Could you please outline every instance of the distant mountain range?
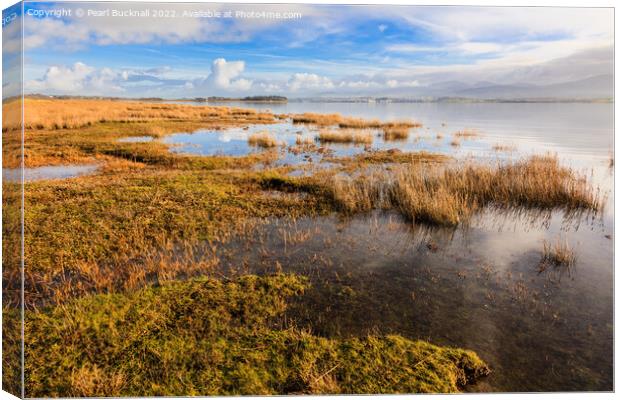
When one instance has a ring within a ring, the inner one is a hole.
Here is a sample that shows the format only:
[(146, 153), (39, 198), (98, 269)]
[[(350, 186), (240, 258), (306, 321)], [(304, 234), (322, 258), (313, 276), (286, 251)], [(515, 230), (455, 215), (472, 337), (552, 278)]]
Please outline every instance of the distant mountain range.
[[(485, 81), (470, 83), (466, 83), (459, 81), (447, 81), (439, 82), (426, 86), (422, 85), (414, 88), (396, 88), (386, 91), (380, 96), (371, 96), (375, 98), (382, 97), (394, 99), (424, 100), (429, 101), (440, 99), (483, 100), (496, 100), (500, 101), (515, 100), (547, 100), (570, 101), (580, 100), (585, 101), (613, 100), (614, 90), (613, 74), (605, 74), (572, 81), (542, 85), (522, 83), (504, 85)], [(325, 93), (318, 98), (333, 97), (339, 97), (337, 93)]]
[(600, 75), (580, 80), (546, 85), (537, 85), (517, 84), (509, 85), (487, 84), (480, 84), (475, 87), (454, 89), (446, 88), (442, 91), (444, 96), (466, 97), (492, 99), (546, 98), (569, 99), (609, 99), (613, 97), (614, 88), (612, 75)]

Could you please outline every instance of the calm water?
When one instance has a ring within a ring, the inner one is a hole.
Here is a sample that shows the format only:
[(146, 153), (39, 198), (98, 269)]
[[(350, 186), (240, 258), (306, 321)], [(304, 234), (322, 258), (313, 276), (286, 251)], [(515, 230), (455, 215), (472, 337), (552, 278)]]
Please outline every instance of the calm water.
[[(473, 349), (490, 364), (493, 374), (473, 390), (491, 391), (612, 390), (613, 298), (611, 272), (612, 258), (612, 241), (604, 236), (613, 230), (596, 222), (584, 223), (576, 231), (579, 220), (564, 221), (560, 212), (549, 215), (499, 215), (489, 212), (478, 216), (467, 229), (432, 229), (403, 222), (397, 215), (380, 213), (341, 220), (335, 216), (295, 221), (273, 220), (220, 249), (218, 253), (224, 269), (246, 272), (270, 273), (280, 269), (309, 276), (313, 286), (290, 311), (290, 317), (321, 335), (332, 337), (378, 333), (396, 333), (412, 338), (426, 339), (434, 343)], [(578, 263), (571, 269), (550, 269), (540, 274), (538, 267), (542, 240), (555, 241), (559, 237), (566, 238), (578, 251)]]
[[(94, 173), (98, 169), (99, 165), (86, 164), (81, 165), (73, 165), (47, 166), (24, 169), (24, 181), (28, 182), (53, 179), (63, 179), (85, 175)], [(2, 174), (3, 180), (10, 182), (19, 182), (21, 179), (21, 170), (17, 168), (2, 168)]]
[[(385, 120), (413, 119), (422, 122), (423, 128), (412, 130), (409, 140), (402, 142), (384, 142), (380, 136), (375, 137), (372, 149), (400, 148), (406, 151), (426, 150), (464, 157), (491, 158), (510, 156), (520, 156), (550, 152), (558, 155), (563, 162), (579, 168), (591, 169), (606, 166), (613, 151), (613, 104), (565, 103), (540, 103), (536, 104), (520, 103), (476, 103), (472, 104), (412, 103), (371, 104), (367, 103), (304, 103), (270, 104), (234, 103), (220, 103), (220, 105), (269, 110), (275, 113), (339, 113), (346, 116)], [(166, 138), (168, 143), (180, 143), (179, 152), (241, 155), (256, 149), (247, 146), (248, 131), (235, 129), (221, 132), (201, 131), (193, 138), (188, 133)], [(283, 133), (283, 138), (289, 145), (294, 142), (295, 132), (300, 131), (302, 135), (314, 136), (317, 131), (297, 125), (277, 124), (272, 131), (277, 136)], [(479, 138), (472, 140), (459, 140), (461, 146), (455, 147), (450, 145), (454, 133), (463, 129), (475, 129), (482, 134)], [(364, 151), (364, 146), (329, 145), (336, 150), (336, 155), (350, 155)], [(497, 144), (511, 147), (513, 152), (496, 151), (492, 148)], [(265, 127), (250, 127), (250, 132), (256, 130), (272, 130)], [(438, 133), (442, 139), (436, 139)]]
[[(255, 107), (281, 113), (320, 112), (386, 120), (415, 118), (425, 126), (413, 131), (409, 141), (385, 143), (378, 137), (373, 148), (397, 147), (406, 151), (422, 149), (475, 159), (514, 158), (550, 152), (557, 154), (562, 163), (583, 172), (607, 197), (605, 211), (594, 217), (585, 215), (566, 219), (562, 212), (509, 214), (488, 210), (476, 217), (469, 226), (456, 229), (437, 229), (403, 222), (396, 214), (376, 213), (343, 220), (335, 216), (293, 221), (271, 220), (217, 250), (224, 271), (253, 272), (294, 271), (309, 276), (313, 286), (290, 311), (290, 317), (326, 337), (392, 332), (437, 343), (474, 349), (489, 363), (494, 373), (472, 389), (482, 391), (556, 391), (613, 389), (613, 169), (608, 167), (613, 148), (613, 104), (326, 104), (292, 103), (284, 105), (231, 104), (240, 107)], [(550, 269), (538, 272), (543, 242), (567, 241), (576, 252), (577, 264), (571, 268)], [(206, 154), (215, 154), (220, 134), (202, 132), (200, 142), (187, 133), (178, 151), (185, 152), (192, 144)], [(462, 139), (458, 149), (449, 145), (453, 133), (461, 129), (477, 129), (482, 136), (473, 140)], [(293, 138), (298, 127), (280, 123), (275, 132), (277, 137)], [(247, 131), (235, 130), (236, 145), (240, 155), (247, 151)], [(499, 153), (491, 148), (496, 144), (511, 145), (516, 151)], [(362, 152), (362, 147), (334, 148), (337, 153)], [(436, 140), (437, 133), (443, 134), (443, 139)]]

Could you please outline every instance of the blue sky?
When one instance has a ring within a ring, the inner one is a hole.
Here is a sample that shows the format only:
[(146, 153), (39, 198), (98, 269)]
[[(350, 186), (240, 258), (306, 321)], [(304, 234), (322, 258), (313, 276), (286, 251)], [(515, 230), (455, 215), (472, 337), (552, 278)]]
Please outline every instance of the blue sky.
[[(297, 97), (320, 95), (379, 95), (402, 94), (413, 95), (442, 82), (541, 83), (558, 83), (612, 72), (613, 11), (608, 9), (375, 6), (322, 6), (300, 5), (162, 4), (150, 6), (144, 3), (129, 5), (106, 3), (28, 3), (25, 8), (24, 27), (25, 69), (25, 91), (32, 93), (162, 97), (233, 96), (276, 94)], [(260, 18), (198, 18), (182, 16), (184, 11), (263, 11), (295, 14), (296, 18), (284, 19)], [(174, 10), (175, 18), (105, 17), (74, 16), (77, 8), (85, 11), (159, 9)], [(73, 11), (71, 16), (29, 15), (62, 9)], [(10, 32), (4, 27), (5, 43)]]

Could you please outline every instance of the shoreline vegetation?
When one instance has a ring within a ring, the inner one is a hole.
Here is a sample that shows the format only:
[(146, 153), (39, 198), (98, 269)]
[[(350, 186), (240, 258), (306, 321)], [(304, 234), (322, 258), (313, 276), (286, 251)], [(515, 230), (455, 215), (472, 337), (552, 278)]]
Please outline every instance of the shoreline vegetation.
[[(294, 320), (283, 318), (288, 301), (302, 295), (315, 282), (300, 274), (220, 276), (218, 247), (238, 236), (251, 235), (257, 221), (269, 218), (294, 219), (337, 214), (343, 218), (376, 210), (395, 211), (406, 220), (435, 227), (464, 225), (475, 213), (487, 208), (598, 213), (603, 203), (599, 193), (585, 177), (562, 165), (552, 155), (536, 156), (500, 165), (452, 162), (450, 157), (428, 152), (370, 151), (354, 156), (328, 158), (333, 165), (308, 176), (289, 176), (289, 167), (270, 164), (284, 148), (276, 134), (267, 131), (256, 133), (247, 140), (266, 150), (242, 156), (196, 156), (173, 153), (163, 142), (118, 142), (121, 138), (135, 136), (162, 137), (171, 133), (269, 124), (285, 120), (318, 128), (316, 141), (297, 135), (298, 146), (317, 147), (316, 143), (372, 143), (372, 132), (399, 140), (423, 125), (415, 121), (386, 122), (319, 114), (278, 115), (239, 108), (85, 99), (55, 99), (25, 98), (25, 167), (95, 162), (102, 164), (96, 174), (69, 179), (32, 182), (25, 185), (26, 341), (27, 396), (213, 395), (240, 394), (456, 392), (490, 373), (489, 367), (473, 351), (441, 346), (395, 334), (325, 337), (298, 327)], [(11, 305), (19, 303), (19, 257), (9, 253), (4, 268), (4, 315), (11, 318)], [(3, 126), (4, 169), (19, 166), (19, 124)], [(19, 190), (4, 190), (4, 232), (19, 231)], [(19, 113), (19, 101), (3, 104), (4, 122)], [(19, 337), (6, 338), (4, 344), (7, 352), (19, 351)], [(196, 255), (196, 248), (206, 243), (211, 251)], [(16, 183), (5, 182), (5, 189), (17, 189)]]

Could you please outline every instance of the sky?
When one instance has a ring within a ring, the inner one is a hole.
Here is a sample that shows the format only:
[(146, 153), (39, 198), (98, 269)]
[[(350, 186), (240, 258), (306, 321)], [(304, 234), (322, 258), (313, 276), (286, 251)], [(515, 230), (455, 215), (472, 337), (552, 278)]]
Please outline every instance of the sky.
[[(368, 6), (200, 4), (26, 3), (24, 10), (24, 89), (26, 93), (139, 97), (183, 98), (217, 96), (283, 95), (288, 97), (374, 95), (417, 95), (427, 88), (463, 84), (518, 84), (537, 85), (561, 83), (613, 73), (613, 10), (609, 8), (586, 8), (422, 6)], [(4, 54), (8, 57), (22, 46), (15, 23), (3, 27)], [(112, 11), (135, 12), (149, 9), (149, 16), (113, 16)], [(5, 92), (12, 90), (4, 83)]]

